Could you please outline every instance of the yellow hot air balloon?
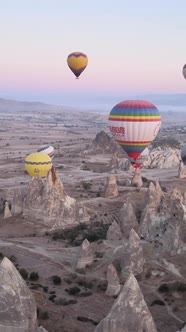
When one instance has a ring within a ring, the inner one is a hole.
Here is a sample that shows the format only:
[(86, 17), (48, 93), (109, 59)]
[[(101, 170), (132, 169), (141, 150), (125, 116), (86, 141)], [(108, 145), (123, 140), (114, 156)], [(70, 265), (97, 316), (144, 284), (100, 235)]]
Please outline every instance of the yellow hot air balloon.
[(88, 63), (88, 58), (84, 53), (80, 52), (74, 52), (70, 54), (69, 54), (67, 58), (67, 63), (69, 67), (76, 77), (77, 79), (80, 75), (85, 69)]
[(32, 176), (46, 177), (49, 171), (52, 167), (52, 162), (50, 157), (46, 154), (40, 152), (36, 152), (31, 154), (26, 157), (24, 162), (25, 168), (30, 176), (34, 177)]

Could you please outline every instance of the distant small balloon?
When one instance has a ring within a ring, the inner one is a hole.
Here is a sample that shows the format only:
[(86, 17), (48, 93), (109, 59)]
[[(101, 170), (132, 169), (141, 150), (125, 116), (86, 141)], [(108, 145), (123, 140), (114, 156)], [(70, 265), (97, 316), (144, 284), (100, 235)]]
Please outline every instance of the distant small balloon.
[(37, 151), (38, 152), (44, 153), (48, 155), (49, 157), (53, 158), (55, 154), (55, 150), (53, 146), (45, 144), (45, 145), (40, 146)]
[(29, 175), (33, 177), (36, 176), (42, 177), (46, 177), (49, 171), (52, 167), (52, 162), (50, 157), (46, 154), (40, 152), (36, 152), (31, 154), (26, 157), (24, 162), (25, 168)]
[(184, 145), (181, 151), (181, 158), (184, 164), (186, 165), (186, 145)]
[(186, 79), (186, 63), (183, 67), (182, 72), (185, 79)]
[(76, 77), (77, 79), (85, 69), (87, 66), (88, 62), (88, 58), (85, 53), (79, 52), (74, 52), (70, 54), (69, 54), (67, 58), (67, 63), (70, 69), (74, 74)]

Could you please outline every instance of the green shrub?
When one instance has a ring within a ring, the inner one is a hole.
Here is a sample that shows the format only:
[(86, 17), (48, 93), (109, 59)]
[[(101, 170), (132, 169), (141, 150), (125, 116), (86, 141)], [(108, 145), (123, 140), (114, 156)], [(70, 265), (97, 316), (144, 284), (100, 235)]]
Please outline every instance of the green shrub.
[(64, 305), (67, 306), (65, 305), (76, 304), (77, 302), (77, 300), (72, 299), (68, 300), (65, 298), (58, 298), (60, 299), (56, 299), (55, 302), (56, 305)]
[(43, 290), (44, 292), (48, 292), (48, 287), (47, 286), (43, 286)]
[(39, 279), (39, 277), (38, 272), (31, 272), (29, 278), (30, 280), (35, 281)]
[(70, 289), (66, 289), (64, 290), (70, 294), (68, 295), (76, 295), (80, 293), (81, 289), (77, 286), (73, 286), (73, 287), (68, 288)]
[(23, 279), (26, 280), (28, 277), (28, 271), (27, 273), (26, 269), (23, 268), (19, 270), (19, 272)]
[(57, 285), (61, 284), (61, 277), (60, 277), (56, 275), (55, 275), (51, 277), (54, 284)]
[(158, 287), (159, 292), (164, 293), (169, 292), (169, 288), (167, 284), (165, 283), (161, 285), (160, 285), (159, 289)]
[(56, 296), (55, 294), (51, 295), (50, 295), (48, 299), (49, 300), (53, 302), (55, 301), (53, 300), (57, 297)]

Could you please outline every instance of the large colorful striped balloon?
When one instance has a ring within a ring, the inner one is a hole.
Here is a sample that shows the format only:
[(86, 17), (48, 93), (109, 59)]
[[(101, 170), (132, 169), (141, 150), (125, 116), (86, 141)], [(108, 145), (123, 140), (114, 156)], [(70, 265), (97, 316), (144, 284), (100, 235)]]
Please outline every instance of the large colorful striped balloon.
[(109, 127), (112, 134), (115, 140), (124, 150), (128, 155), (131, 161), (137, 164), (137, 160), (140, 155), (145, 148), (154, 140), (159, 131), (161, 124), (161, 117), (159, 111), (153, 104), (146, 101), (136, 100), (128, 100), (120, 103), (114, 106), (110, 113), (109, 118)]
[(74, 52), (70, 54), (69, 54), (67, 58), (67, 63), (69, 67), (76, 77), (77, 79), (80, 75), (85, 69), (88, 63), (88, 58), (84, 53), (78, 52)]

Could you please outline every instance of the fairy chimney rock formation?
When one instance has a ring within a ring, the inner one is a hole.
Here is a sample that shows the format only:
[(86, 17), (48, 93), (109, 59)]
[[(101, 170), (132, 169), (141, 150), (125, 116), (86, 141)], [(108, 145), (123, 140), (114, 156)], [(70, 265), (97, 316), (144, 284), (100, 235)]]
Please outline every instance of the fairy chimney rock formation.
[(12, 205), (11, 209), (12, 215), (19, 215), (23, 213), (23, 203), (25, 194), (23, 190), (16, 188), (14, 191), (13, 197), (12, 200)]
[(145, 199), (145, 205), (152, 208), (157, 208), (159, 205), (161, 201), (162, 196), (163, 194), (160, 186), (158, 181), (155, 182), (157, 183), (150, 182)]
[(144, 259), (143, 254), (143, 250), (142, 246), (140, 242), (140, 239), (138, 235), (133, 228), (130, 233), (130, 235), (128, 243), (126, 249), (126, 255), (124, 255), (122, 261), (121, 259), (121, 264), (122, 274), (124, 275), (130, 273), (128, 272), (132, 272), (135, 275), (137, 275), (143, 272)]
[(67, 195), (65, 192), (63, 184), (56, 170), (53, 167), (49, 172), (46, 178), (33, 177), (29, 183), (26, 196), (24, 200), (23, 209), (23, 216), (30, 218), (34, 222), (38, 223), (39, 221), (47, 226), (51, 229), (59, 229), (73, 224), (77, 224), (81, 222), (85, 222), (89, 220), (89, 216), (86, 209), (83, 205), (77, 203), (75, 199)]
[(111, 240), (113, 241), (115, 240), (119, 240), (123, 238), (121, 237), (123, 237), (121, 232), (120, 227), (116, 221), (114, 221), (110, 226), (107, 232), (106, 237), (107, 240)]
[(116, 178), (114, 175), (108, 177), (107, 182), (105, 188), (105, 197), (108, 198), (113, 198), (118, 196), (118, 188)]
[(116, 169), (125, 170), (129, 170), (131, 166), (129, 159), (124, 157), (125, 158), (119, 158), (117, 154), (115, 152), (112, 156), (111, 160), (110, 161), (109, 165), (108, 165), (110, 170), (118, 170)]
[(157, 233), (156, 229), (158, 228), (161, 223), (161, 218), (159, 214), (158, 209), (164, 196), (158, 181), (155, 182), (157, 183), (150, 182), (149, 186), (145, 199), (144, 203), (145, 207), (143, 210), (141, 217), (140, 224), (140, 236), (146, 240), (154, 240), (156, 237)]
[(12, 217), (12, 214), (10, 210), (8, 202), (7, 201), (5, 202), (4, 215), (5, 220), (7, 218)]
[(170, 196), (170, 198), (171, 200), (176, 199), (177, 199), (182, 203), (184, 201), (184, 197), (182, 195), (181, 191), (175, 187), (172, 192)]
[(139, 229), (139, 225), (132, 205), (127, 199), (127, 202), (124, 203), (122, 208), (120, 210), (119, 219), (121, 231), (122, 232), (124, 237), (128, 239), (132, 228), (133, 228), (137, 233)]
[(156, 327), (143, 295), (136, 279), (132, 273), (125, 283), (122, 290), (117, 298), (114, 303), (110, 311), (106, 317), (99, 323), (94, 332), (157, 332)]
[(181, 161), (179, 165), (178, 172), (178, 177), (181, 178), (186, 178), (186, 167), (182, 161)]
[(184, 256), (186, 249), (186, 206), (183, 205), (180, 200), (176, 199), (178, 200), (172, 200), (171, 205), (171, 209), (169, 214), (170, 216), (167, 222), (166, 228), (166, 232), (164, 233), (163, 242), (162, 240), (163, 245), (163, 249), (173, 256), (179, 254), (183, 254)]
[(143, 183), (140, 171), (139, 169), (136, 169), (134, 175), (132, 179), (131, 185), (135, 187), (140, 188), (143, 186)]
[(86, 267), (87, 265), (91, 265), (93, 261), (94, 257), (93, 256), (93, 251), (92, 246), (88, 240), (86, 238), (82, 243), (79, 252), (76, 267), (76, 269), (82, 269)]
[(106, 295), (110, 296), (114, 296), (119, 294), (121, 287), (117, 273), (117, 272), (113, 264), (110, 264), (107, 269), (107, 278), (108, 284), (106, 292)]
[(0, 331), (13, 332), (32, 332), (37, 331), (37, 323), (36, 304), (31, 292), (22, 278), (10, 260), (5, 257), (2, 261), (0, 265), (0, 277), (1, 281), (0, 290)]

